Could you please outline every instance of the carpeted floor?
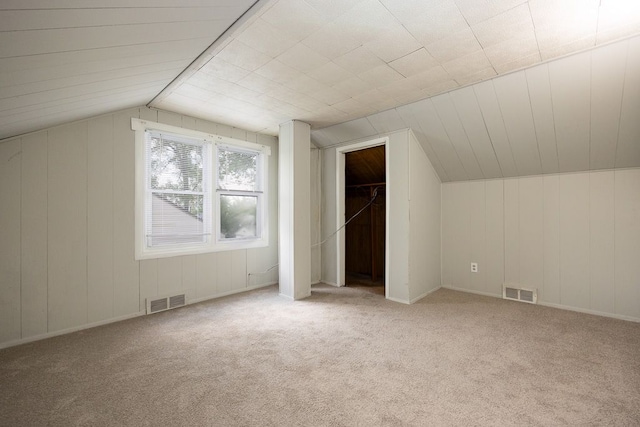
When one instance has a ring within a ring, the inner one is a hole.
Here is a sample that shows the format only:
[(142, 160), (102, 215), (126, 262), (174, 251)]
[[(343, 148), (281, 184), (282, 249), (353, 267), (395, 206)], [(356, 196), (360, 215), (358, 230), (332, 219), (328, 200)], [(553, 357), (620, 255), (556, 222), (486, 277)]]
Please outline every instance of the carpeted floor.
[(555, 425), (640, 426), (640, 324), (615, 320), (440, 289), (411, 307), (387, 301), (379, 295), (356, 288), (337, 288), (315, 285), (311, 298), (294, 303), (278, 296), (276, 287), (272, 287), (29, 344), (0, 351), (0, 425), (7, 426), (181, 426), (340, 426)]

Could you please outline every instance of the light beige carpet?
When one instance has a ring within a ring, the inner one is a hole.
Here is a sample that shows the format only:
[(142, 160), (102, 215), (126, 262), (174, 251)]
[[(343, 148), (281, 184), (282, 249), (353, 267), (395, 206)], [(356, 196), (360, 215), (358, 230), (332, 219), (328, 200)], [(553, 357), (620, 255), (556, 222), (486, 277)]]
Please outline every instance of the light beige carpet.
[(391, 302), (363, 289), (316, 286), (310, 299), (294, 303), (279, 297), (273, 287), (42, 341), (0, 351), (0, 426), (117, 426), (341, 426), (554, 425), (640, 426), (640, 324), (615, 320), (440, 289), (411, 307)]

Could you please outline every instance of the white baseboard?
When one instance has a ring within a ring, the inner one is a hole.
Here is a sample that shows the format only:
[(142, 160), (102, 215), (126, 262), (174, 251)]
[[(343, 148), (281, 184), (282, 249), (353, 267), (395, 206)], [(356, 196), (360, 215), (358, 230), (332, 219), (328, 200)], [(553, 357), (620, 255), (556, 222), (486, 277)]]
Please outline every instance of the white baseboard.
[[(2, 343), (0, 343), (0, 349), (11, 347), (62, 335), (109, 324), (141, 316), (146, 315), (146, 311), (140, 311), (135, 313), (86, 324), (79, 326), (32, 336)], [(188, 300), (187, 306), (193, 304), (230, 295), (270, 286), (275, 284), (278, 282), (271, 282), (266, 284), (256, 285), (251, 287), (225, 292), (211, 296), (190, 300)]]
[(386, 299), (394, 302), (403, 304), (408, 305), (412, 304), (411, 303), (410, 301), (398, 299), (393, 297), (386, 297)]
[(319, 283), (325, 284), (328, 285), (335, 287), (342, 287), (336, 283), (327, 281), (320, 281)]
[(79, 331), (109, 324), (142, 316), (146, 314), (145, 311), (141, 311), (135, 313), (105, 320), (90, 323), (75, 327), (65, 329), (57, 331), (49, 332), (6, 342), (0, 344), (0, 349), (11, 347), (45, 339), (67, 334)]
[(223, 297), (240, 293), (258, 289), (274, 285), (279, 282), (270, 282), (265, 284), (255, 285), (239, 289), (232, 290), (205, 297), (189, 300), (187, 305), (198, 303)]
[(629, 321), (633, 322), (640, 323), (640, 318), (610, 313), (587, 309), (572, 307), (554, 303), (542, 302), (538, 299), (538, 305), (554, 308), (577, 312), (587, 314), (594, 315), (611, 318), (619, 320)]
[[(640, 318), (616, 314), (581, 308), (564, 305), (563, 304), (551, 303), (538, 300), (537, 305), (570, 311), (599, 316), (611, 318), (615, 319), (640, 323)], [(446, 285), (441, 287), (443, 288), (458, 291), (503, 299), (502, 294), (497, 294), (454, 287)]]
[(412, 304), (424, 298), (430, 294), (440, 289), (441, 287), (442, 286), (438, 286), (437, 288), (430, 290), (413, 299), (410, 300), (410, 304)]
[(444, 285), (440, 288), (446, 289), (463, 292), (480, 295), (485, 296), (494, 297), (502, 299), (502, 294), (496, 294), (488, 292), (479, 291), (461, 288), (459, 288), (452, 286), (448, 285)]

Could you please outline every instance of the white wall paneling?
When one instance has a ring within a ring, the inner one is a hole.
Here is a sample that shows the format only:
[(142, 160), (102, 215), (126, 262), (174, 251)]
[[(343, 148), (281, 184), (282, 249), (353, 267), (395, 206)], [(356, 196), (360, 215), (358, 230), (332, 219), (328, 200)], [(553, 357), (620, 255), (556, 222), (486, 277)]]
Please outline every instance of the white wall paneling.
[(461, 123), (451, 97), (449, 94), (445, 94), (432, 98), (433, 104), (449, 138), (461, 162), (467, 177), (470, 179), (480, 179), (484, 177), (475, 156), (464, 128)]
[(640, 221), (638, 220), (640, 211), (640, 170), (635, 169), (631, 170), (615, 171), (615, 284), (615, 307), (616, 313), (636, 318), (640, 318), (640, 255)]
[(561, 284), (560, 303), (569, 306), (588, 309), (590, 305), (590, 293), (587, 288), (589, 281), (589, 239), (590, 231), (589, 210), (589, 182), (588, 175), (578, 174), (560, 175), (560, 214), (559, 218), (560, 224), (560, 278)]
[[(253, 276), (247, 286), (247, 273), (263, 270), (277, 263), (277, 159), (271, 154), (269, 169), (270, 244), (267, 248), (140, 261), (134, 260), (134, 134), (131, 128), (131, 117), (137, 117), (190, 128), (234, 132), (232, 128), (143, 107), (118, 112), (50, 129), (0, 143), (0, 195), (3, 201), (0, 205), (0, 260), (2, 295), (0, 302), (0, 347), (65, 331), (72, 330), (137, 315), (144, 311), (146, 298), (188, 290), (190, 298), (201, 300), (277, 282), (277, 272)], [(234, 131), (239, 135), (270, 146), (277, 153), (275, 137)]]
[(130, 315), (138, 312), (141, 303), (140, 299), (147, 296), (140, 296), (139, 279), (139, 263), (135, 261), (135, 231), (134, 227), (135, 205), (134, 187), (135, 159), (135, 137), (131, 127), (131, 117), (140, 117), (140, 109), (136, 108), (119, 112), (113, 115), (114, 126), (113, 135), (113, 175), (114, 179), (113, 220), (114, 225), (113, 240), (113, 273), (114, 317)]
[(504, 181), (504, 231), (505, 269), (505, 282), (509, 283), (518, 284), (520, 277), (520, 253), (520, 233), (519, 190), (519, 179), (509, 179)]
[(486, 220), (485, 231), (486, 235), (485, 264), (479, 265), (479, 269), (485, 271), (485, 287), (484, 291), (493, 295), (501, 295), (502, 291), (502, 284), (504, 281), (504, 264), (505, 260), (504, 241), (504, 180), (491, 180), (485, 182), (485, 196), (484, 217)]
[(558, 175), (548, 175), (543, 177), (543, 189), (544, 193), (543, 208), (543, 249), (544, 253), (543, 258), (543, 282), (542, 291), (540, 296), (541, 300), (556, 304), (560, 304), (560, 221), (559, 217), (560, 207), (560, 180)]
[(519, 243), (518, 247), (519, 275), (518, 283), (525, 287), (536, 287), (543, 282), (543, 182), (542, 176), (519, 178), (519, 198), (518, 202), (519, 218)]
[[(469, 288), (477, 292), (486, 292), (486, 268), (487, 264), (486, 255), (487, 254), (486, 247), (487, 244), (486, 227), (487, 220), (486, 215), (486, 206), (485, 181), (479, 181), (471, 182), (468, 188), (468, 202), (469, 206), (467, 213), (469, 216), (469, 230), (471, 238), (469, 242)], [(470, 272), (470, 263), (474, 262), (481, 266), (477, 272)]]
[(88, 122), (88, 150), (87, 169), (88, 173), (87, 182), (87, 195), (88, 199), (87, 212), (87, 275), (88, 319), (90, 323), (108, 319), (113, 316), (114, 292), (113, 271), (114, 247), (113, 243), (114, 229), (112, 205), (114, 200), (113, 137), (114, 124), (112, 114), (94, 119)]
[(441, 287), (441, 183), (425, 152), (414, 135), (409, 131), (409, 151), (410, 169), (409, 173), (410, 191), (410, 202), (409, 223), (410, 227), (409, 244), (410, 298), (411, 303)]
[[(442, 250), (443, 286), (501, 296), (502, 275), (501, 263), (504, 258), (504, 281), (538, 289), (538, 303), (576, 310), (640, 321), (640, 226), (638, 220), (640, 209), (640, 169), (612, 170), (442, 184)], [(480, 288), (472, 273), (469, 281), (467, 253), (474, 253), (482, 240), (486, 241), (485, 264), (479, 263), (479, 271), (486, 270), (485, 289)], [(484, 212), (479, 207), (483, 202), (485, 206)]]
[(605, 172), (593, 173), (589, 174), (590, 198), (589, 202), (590, 236), (589, 246), (590, 250), (589, 263), (590, 287), (590, 301), (592, 309), (602, 312), (615, 312), (615, 292), (612, 292), (615, 281), (615, 174), (611, 170)]
[(487, 81), (473, 86), (477, 100), (482, 112), (483, 118), (502, 172), (502, 177), (509, 177), (518, 175), (518, 173), (505, 127), (505, 125), (497, 98), (493, 81)]
[(20, 184), (21, 176), (21, 142), (19, 139), (0, 145), (0, 186), (0, 197), (2, 201), (0, 205), (0, 219), (3, 223), (0, 227), (0, 278), (2, 282), (2, 296), (0, 296), (0, 340), (4, 341), (13, 340), (19, 338), (21, 333), (21, 222), (20, 214), (21, 190)]
[(549, 71), (557, 144), (559, 167), (560, 172), (583, 171), (589, 169), (590, 121), (591, 83), (590, 79), (591, 71), (591, 52), (586, 52), (549, 63)]
[(484, 178), (496, 178), (503, 177), (488, 133), (482, 115), (475, 93), (472, 87), (467, 87), (451, 92), (451, 96), (453, 100), (460, 119), (468, 137), (473, 141), (472, 148), (483, 174)]
[(640, 127), (640, 96), (637, 96), (640, 92), (640, 58), (640, 36), (629, 40), (629, 45), (624, 83), (619, 130), (616, 152), (616, 168), (637, 167), (640, 163)]
[(528, 87), (529, 98), (535, 127), (537, 142), (540, 158), (542, 173), (556, 173), (559, 171), (554, 120), (550, 86), (548, 64), (542, 65), (530, 68), (525, 71)]
[(310, 163), (310, 124), (294, 120), (280, 125), (278, 162), (279, 168), (278, 185), (280, 193), (278, 208), (280, 237), (278, 245), (279, 255), (279, 286), (280, 294), (293, 300), (302, 299), (311, 295), (311, 205), (310, 188), (311, 184)]
[(499, 79), (494, 79), (494, 85), (503, 117), (508, 138), (511, 143), (511, 149), (519, 175), (533, 175), (542, 173), (539, 153), (527, 83), (524, 71), (506, 75)]
[(49, 331), (63, 330), (88, 322), (87, 288), (87, 167), (88, 127), (87, 121), (48, 130), (48, 251)]
[[(311, 184), (310, 192), (311, 206), (311, 243), (314, 245), (322, 240), (321, 233), (322, 206), (321, 201), (321, 175), (322, 171), (321, 166), (322, 153), (320, 149), (311, 146), (310, 160)], [(311, 249), (311, 284), (321, 282), (321, 246), (313, 246)]]
[(628, 42), (614, 44), (607, 49), (594, 50), (591, 54), (591, 90), (590, 115), (591, 119), (590, 128), (590, 169), (610, 169), (615, 167), (616, 146), (618, 141), (618, 134), (627, 60)]
[[(20, 208), (21, 216), (21, 223), (26, 226), (21, 228), (21, 288), (22, 337), (29, 337), (46, 333), (48, 329), (47, 244), (48, 237), (47, 204), (48, 174), (47, 170), (48, 148), (46, 131), (22, 137), (22, 143), (21, 166), (22, 174), (19, 182), (13, 181), (22, 191), (22, 200)], [(0, 215), (2, 219), (6, 215)]]

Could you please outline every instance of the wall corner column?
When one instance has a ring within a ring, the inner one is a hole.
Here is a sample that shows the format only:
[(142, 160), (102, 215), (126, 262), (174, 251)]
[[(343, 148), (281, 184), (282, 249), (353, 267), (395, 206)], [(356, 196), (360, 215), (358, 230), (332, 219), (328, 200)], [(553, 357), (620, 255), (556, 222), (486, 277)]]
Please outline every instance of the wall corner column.
[(311, 295), (311, 246), (310, 225), (311, 221), (310, 198), (310, 126), (303, 122), (293, 120), (280, 125), (279, 140), (279, 234), (279, 289), (280, 295), (293, 300), (303, 299)]

